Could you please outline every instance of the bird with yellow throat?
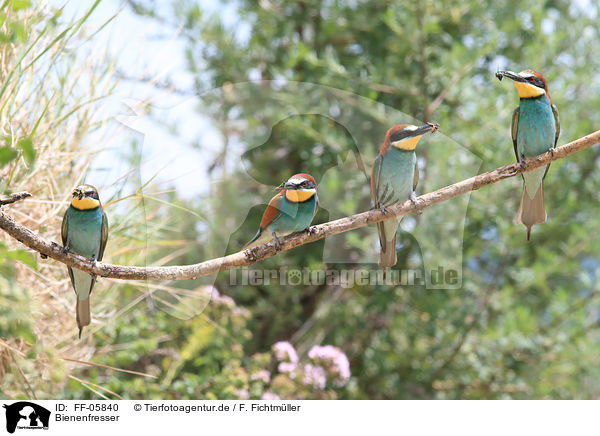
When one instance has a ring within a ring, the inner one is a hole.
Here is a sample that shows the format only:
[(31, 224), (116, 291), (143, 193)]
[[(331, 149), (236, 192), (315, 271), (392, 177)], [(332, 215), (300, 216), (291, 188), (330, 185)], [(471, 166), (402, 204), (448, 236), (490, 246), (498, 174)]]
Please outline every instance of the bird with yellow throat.
[[(514, 110), (511, 125), (511, 135), (515, 154), (518, 162), (522, 162), (523, 158), (530, 158), (555, 149), (560, 133), (560, 126), (557, 108), (552, 102), (548, 90), (547, 83), (543, 75), (535, 71), (529, 69), (516, 73), (509, 71), (497, 71), (496, 76), (500, 81), (505, 77), (514, 81), (520, 99), (519, 106)], [(551, 164), (548, 165), (523, 173), (523, 190), (516, 221), (525, 225), (527, 232), (527, 240), (530, 240), (533, 225), (545, 222), (547, 218), (544, 200), (543, 183)]]
[[(78, 186), (73, 190), (70, 205), (64, 215), (61, 230), (62, 241), (66, 251), (71, 251), (83, 256), (88, 257), (96, 261), (102, 261), (108, 237), (108, 221), (101, 204), (97, 189), (90, 185), (83, 184)], [(89, 325), (91, 321), (90, 308), (90, 296), (96, 280), (95, 276), (68, 266), (69, 275), (76, 294), (76, 317), (80, 338), (83, 327)]]
[(279, 249), (281, 245), (279, 237), (308, 229), (318, 209), (318, 201), (316, 180), (310, 175), (305, 173), (300, 173), (294, 175), (275, 189), (281, 190), (270, 201), (264, 213), (257, 232), (244, 248), (251, 248), (265, 243), (274, 240)]
[[(387, 131), (384, 141), (376, 158), (372, 169), (371, 184), (371, 192), (374, 205), (385, 213), (387, 212), (386, 206), (409, 199), (416, 203), (415, 191), (418, 181), (418, 175), (417, 160), (415, 152), (416, 145), (424, 134), (434, 132), (439, 129), (439, 124), (427, 123), (421, 126), (402, 124), (394, 126)], [(390, 219), (377, 223), (381, 252), (380, 250), (379, 265), (386, 272), (387, 268), (394, 266), (397, 262), (396, 243), (396, 232), (402, 217)]]

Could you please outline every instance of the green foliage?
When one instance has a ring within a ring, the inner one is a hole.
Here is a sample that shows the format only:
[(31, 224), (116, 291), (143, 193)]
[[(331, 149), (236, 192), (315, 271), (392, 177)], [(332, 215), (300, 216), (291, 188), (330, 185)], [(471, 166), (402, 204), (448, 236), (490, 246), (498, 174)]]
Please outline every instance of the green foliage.
[(0, 165), (2, 165), (3, 166), (17, 158), (18, 154), (18, 151), (14, 149), (7, 146), (3, 146), (5, 147), (0, 147)]
[(24, 250), (9, 250), (4, 242), (0, 242), (0, 260), (4, 260), (0, 265), (0, 273), (7, 278), (14, 278), (15, 272), (15, 261), (20, 262), (32, 268), (36, 268), (36, 263), (34, 255)]

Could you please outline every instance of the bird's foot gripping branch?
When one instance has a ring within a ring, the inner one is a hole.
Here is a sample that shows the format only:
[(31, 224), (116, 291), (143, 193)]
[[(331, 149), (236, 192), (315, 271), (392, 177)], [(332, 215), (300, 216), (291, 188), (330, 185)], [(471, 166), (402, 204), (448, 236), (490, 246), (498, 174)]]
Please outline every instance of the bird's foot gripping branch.
[[(276, 255), (279, 251), (273, 242), (226, 256), (190, 265), (155, 267), (124, 266), (98, 262), (71, 252), (66, 253), (61, 246), (54, 242), (48, 241), (18, 223), (1, 207), (29, 197), (29, 193), (18, 193), (0, 200), (0, 227), (9, 235), (33, 250), (64, 264), (101, 277), (134, 280), (151, 280), (160, 281), (193, 279), (238, 267), (250, 265), (256, 262)], [(409, 200), (387, 207), (387, 213), (378, 210), (372, 210), (311, 227), (312, 232), (300, 232), (281, 238), (281, 250), (285, 251), (298, 246), (389, 219), (411, 214), (477, 189), (543, 166), (594, 145), (600, 142), (600, 130), (557, 148), (552, 152), (548, 152), (522, 162), (504, 166), (464, 180), (418, 197), (418, 206)]]

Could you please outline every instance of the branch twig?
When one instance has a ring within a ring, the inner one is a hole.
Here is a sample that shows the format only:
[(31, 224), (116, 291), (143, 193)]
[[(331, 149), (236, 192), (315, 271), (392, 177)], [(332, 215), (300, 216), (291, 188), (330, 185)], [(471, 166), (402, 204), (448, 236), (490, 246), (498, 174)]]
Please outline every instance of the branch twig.
[(0, 207), (9, 204), (11, 204), (24, 199), (33, 196), (28, 192), (18, 192), (20, 193), (15, 193), (10, 195), (6, 198), (4, 199), (0, 199)]
[[(387, 215), (379, 210), (372, 210), (311, 227), (310, 231), (297, 233), (281, 238), (281, 251), (288, 250), (298, 246), (399, 216), (411, 214), (466, 193), (534, 169), (594, 145), (600, 142), (600, 130), (555, 149), (553, 153), (548, 152), (527, 160), (520, 164), (507, 165), (456, 183), (419, 197), (416, 205), (409, 201), (393, 205), (387, 208)], [(67, 265), (102, 277), (132, 280), (154, 280), (161, 281), (194, 279), (237, 267), (246, 266), (275, 255), (279, 252), (273, 242), (226, 256), (191, 265), (155, 267), (122, 266), (104, 263), (94, 263), (89, 259), (71, 252), (65, 252), (63, 248), (54, 242), (47, 241), (14, 221), (11, 217), (0, 210), (0, 227), (11, 236), (33, 250)]]

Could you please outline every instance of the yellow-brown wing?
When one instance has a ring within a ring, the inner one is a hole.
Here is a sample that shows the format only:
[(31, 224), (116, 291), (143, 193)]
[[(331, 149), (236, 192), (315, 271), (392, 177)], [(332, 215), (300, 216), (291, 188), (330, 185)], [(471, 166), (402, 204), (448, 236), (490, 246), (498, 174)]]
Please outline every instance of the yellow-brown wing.
[(281, 215), (280, 205), (284, 192), (286, 191), (282, 190), (271, 199), (264, 213), (260, 223), (260, 228), (264, 229), (270, 224), (279, 219)]

